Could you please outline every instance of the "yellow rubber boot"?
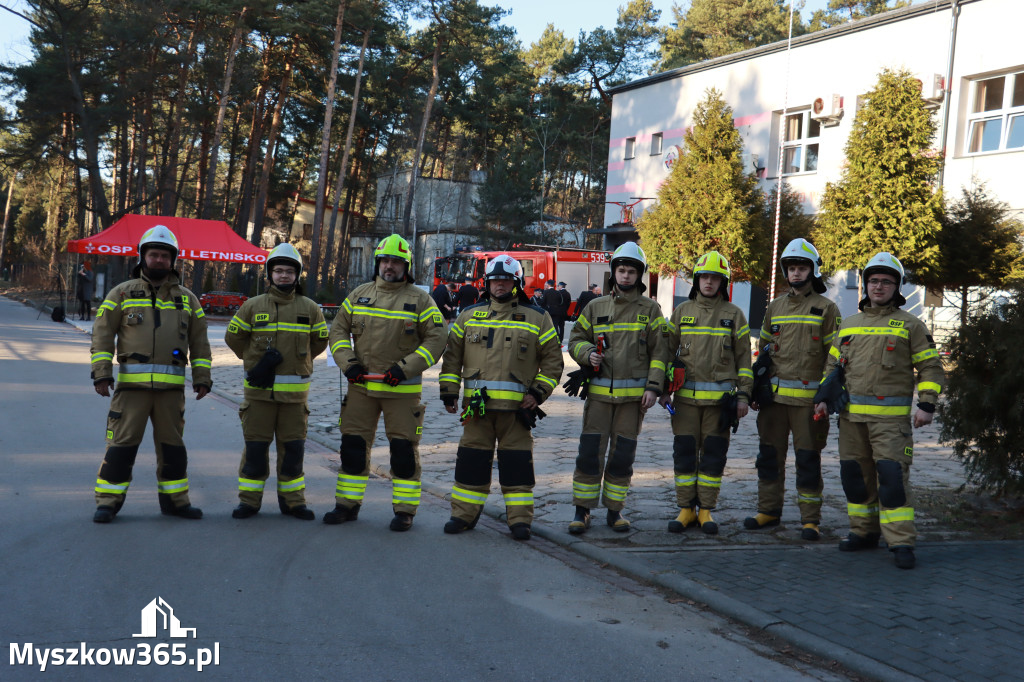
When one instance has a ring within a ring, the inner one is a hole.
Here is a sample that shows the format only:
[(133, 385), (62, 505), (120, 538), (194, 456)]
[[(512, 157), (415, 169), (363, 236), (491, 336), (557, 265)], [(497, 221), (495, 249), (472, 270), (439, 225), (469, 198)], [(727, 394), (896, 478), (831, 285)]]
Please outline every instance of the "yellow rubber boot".
[(780, 522), (780, 517), (761, 513), (760, 512), (752, 517), (747, 517), (744, 521), (744, 527), (749, 530), (755, 530), (767, 527), (778, 526)]
[(675, 520), (669, 522), (668, 527), (668, 531), (674, 533), (682, 533), (688, 527), (697, 525), (697, 515), (694, 508), (682, 508)]
[(808, 541), (816, 541), (820, 539), (820, 532), (817, 524), (807, 523), (802, 526), (801, 537), (802, 539)]
[(703, 532), (708, 535), (714, 535), (718, 533), (718, 525), (712, 518), (710, 510), (704, 509), (700, 509), (698, 513), (697, 520), (700, 527)]

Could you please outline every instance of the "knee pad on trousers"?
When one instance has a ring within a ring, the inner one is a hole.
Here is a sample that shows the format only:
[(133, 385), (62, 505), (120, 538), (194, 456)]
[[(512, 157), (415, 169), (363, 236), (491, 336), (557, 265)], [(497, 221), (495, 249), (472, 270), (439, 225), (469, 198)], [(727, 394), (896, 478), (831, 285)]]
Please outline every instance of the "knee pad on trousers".
[(879, 482), (878, 492), (880, 505), (886, 508), (896, 508), (905, 506), (907, 502), (906, 493), (903, 482), (903, 468), (900, 463), (892, 460), (881, 460), (876, 463)]
[(258, 479), (268, 475), (268, 454), (270, 442), (261, 442), (245, 441), (244, 463), (242, 469), (241, 476), (247, 478), (254, 479)]
[(504, 486), (531, 486), (535, 484), (534, 474), (532, 464), (532, 452), (528, 450), (504, 450), (498, 449), (497, 454), (499, 465), (499, 483)]
[(488, 485), (491, 479), (492, 457), (492, 451), (473, 448), (459, 447), (457, 451), (457, 456), (455, 470), (455, 481), (467, 485)]
[(600, 475), (598, 464), (599, 460), (599, 451), (601, 438), (601, 434), (581, 434), (576, 465), (579, 470), (586, 475), (591, 476), (596, 476)]
[(281, 475), (290, 478), (295, 478), (301, 475), (303, 470), (304, 448), (304, 440), (287, 441), (283, 445), (284, 452), (283, 459), (281, 466)]
[(161, 478), (165, 480), (178, 480), (186, 478), (187, 474), (187, 449), (183, 446), (162, 444), (163, 464), (160, 474)]
[(696, 471), (697, 465), (697, 447), (696, 440), (693, 436), (687, 435), (675, 435), (673, 442), (673, 454), (674, 470), (686, 473)]
[(413, 444), (410, 440), (396, 438), (390, 441), (391, 462), (391, 467), (395, 476), (402, 479), (411, 479), (415, 474), (416, 464)]
[(758, 453), (756, 457), (755, 464), (759, 480), (769, 481), (773, 481), (777, 479), (779, 474), (778, 459), (778, 453), (776, 448), (770, 444), (760, 443)]
[(868, 491), (864, 479), (862, 469), (858, 461), (850, 460), (842, 460), (840, 464), (841, 482), (848, 501), (855, 504), (865, 504), (868, 500)]
[(343, 472), (350, 475), (361, 475), (366, 468), (367, 461), (366, 442), (364, 438), (360, 436), (349, 434), (342, 434), (340, 453), (341, 467)]
[(138, 451), (138, 445), (132, 446), (109, 446), (105, 454), (99, 477), (112, 483), (122, 483), (130, 479), (132, 470)]
[(717, 436), (707, 436), (704, 442), (704, 451), (700, 468), (701, 472), (715, 476), (722, 476), (724, 469), (726, 463), (729, 441), (725, 438)]
[(608, 463), (607, 471), (609, 475), (620, 477), (631, 477), (633, 472), (632, 466), (635, 460), (637, 441), (633, 439), (624, 438), (620, 436), (617, 439), (615, 448)]
[(811, 489), (817, 488), (821, 479), (821, 463), (820, 452), (813, 450), (797, 449), (795, 454), (796, 474), (796, 484), (798, 488)]

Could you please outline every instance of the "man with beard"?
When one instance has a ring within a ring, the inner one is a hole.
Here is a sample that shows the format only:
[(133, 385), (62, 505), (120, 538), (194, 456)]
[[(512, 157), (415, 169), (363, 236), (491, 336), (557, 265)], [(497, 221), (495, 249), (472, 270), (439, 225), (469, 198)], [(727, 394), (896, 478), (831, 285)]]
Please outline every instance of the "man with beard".
[[(107, 398), (114, 392), (107, 421), (107, 450), (95, 486), (96, 509), (93, 520), (98, 523), (110, 523), (123, 506), (139, 446), (148, 422), (152, 420), (157, 462), (158, 495), (161, 513), (188, 519), (201, 519), (202, 511), (190, 504), (186, 449), (183, 442), (186, 366), (191, 362), (193, 389), (199, 401), (211, 390), (211, 354), (204, 313), (197, 297), (180, 284), (180, 277), (173, 268), (179, 251), (176, 237), (166, 226), (158, 225), (144, 232), (138, 246), (139, 261), (132, 273), (134, 278), (113, 288), (98, 309), (93, 330), (91, 353), (91, 374), (97, 394)], [(117, 383), (114, 389), (113, 360), (116, 353), (118, 361)]]
[(795, 452), (796, 488), (802, 526), (801, 538), (810, 541), (818, 541), (822, 500), (821, 451), (826, 443), (829, 427), (828, 419), (814, 421), (813, 402), (835, 333), (841, 320), (836, 304), (822, 295), (827, 290), (820, 271), (821, 260), (815, 246), (799, 237), (790, 242), (780, 256), (780, 267), (790, 289), (768, 304), (760, 335), (761, 355), (759, 365), (765, 368), (765, 375), (756, 380), (761, 389), (754, 391), (751, 408), (758, 411), (757, 421), (759, 444), (756, 466), (758, 477), (758, 503), (756, 515), (744, 519), (744, 527), (753, 530), (779, 525), (784, 501), (786, 456), (791, 432)]
[(281, 513), (302, 520), (312, 520), (315, 514), (306, 506), (303, 464), (308, 415), (307, 400), (314, 358), (325, 350), (328, 340), (328, 330), (320, 306), (302, 294), (298, 280), (302, 267), (301, 256), (292, 244), (284, 243), (272, 249), (266, 264), (269, 285), (266, 293), (247, 300), (229, 323), (225, 336), (226, 343), (242, 361), (245, 373), (243, 402), (239, 409), (245, 445), (239, 469), (239, 503), (231, 516), (241, 519), (255, 515), (261, 507), (265, 483), (269, 476), (269, 448), (272, 441), (277, 441), (277, 497)]
[(421, 437), (425, 406), (421, 403), (422, 373), (438, 361), (445, 347), (446, 335), (443, 317), (430, 295), (415, 286), (412, 271), (412, 256), (409, 242), (394, 233), (382, 240), (375, 249), (375, 276), (373, 280), (356, 288), (343, 302), (330, 330), (329, 340), (332, 356), (351, 386), (341, 408), (341, 464), (337, 480), (335, 509), (324, 514), (324, 523), (334, 525), (356, 520), (364, 498), (371, 465), (370, 454), (379, 418), (383, 414), (390, 451), (394, 516), (389, 529), (400, 532), (410, 530), (420, 502), (421, 474), (418, 446)]

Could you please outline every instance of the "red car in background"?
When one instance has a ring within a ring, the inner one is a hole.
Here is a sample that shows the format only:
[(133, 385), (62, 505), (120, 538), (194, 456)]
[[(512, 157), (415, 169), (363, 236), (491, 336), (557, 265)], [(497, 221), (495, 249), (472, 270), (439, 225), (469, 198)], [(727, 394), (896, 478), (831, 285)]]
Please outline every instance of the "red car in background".
[(235, 312), (249, 297), (237, 292), (218, 291), (213, 291), (202, 294), (199, 299), (205, 313), (222, 313), (226, 314)]

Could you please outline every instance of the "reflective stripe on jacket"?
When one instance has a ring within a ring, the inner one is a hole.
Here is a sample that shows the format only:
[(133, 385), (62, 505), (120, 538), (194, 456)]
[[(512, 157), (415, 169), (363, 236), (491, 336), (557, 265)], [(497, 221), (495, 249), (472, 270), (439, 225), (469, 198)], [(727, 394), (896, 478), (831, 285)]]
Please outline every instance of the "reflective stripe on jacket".
[(842, 357), (845, 361), (846, 386), (851, 400), (843, 416), (853, 421), (870, 421), (907, 418), (913, 411), (915, 389), (918, 402), (935, 404), (944, 385), (944, 372), (934, 343), (923, 322), (915, 316), (892, 305), (879, 308), (869, 307), (845, 320), (837, 333), (824, 374), (829, 374)]
[(760, 334), (759, 346), (768, 345), (772, 361), (771, 380), (776, 402), (789, 405), (810, 405), (818, 387), (831, 345), (841, 320), (837, 305), (807, 286), (805, 294), (792, 290), (778, 297), (768, 305)]
[(652, 390), (660, 395), (664, 388), (669, 331), (658, 302), (641, 294), (637, 288), (624, 293), (613, 287), (613, 293), (590, 301), (579, 315), (568, 342), (569, 353), (582, 367), (590, 366), (589, 355), (597, 349), (598, 336), (603, 333), (608, 345), (598, 377), (590, 380), (588, 397), (601, 402), (627, 402), (640, 400), (645, 390)]
[(113, 288), (98, 309), (93, 329), (91, 351), (91, 372), (93, 380), (114, 379), (113, 362), (115, 355), (118, 361), (117, 385), (119, 389), (182, 389), (185, 383), (187, 363), (191, 363), (193, 384), (211, 386), (211, 351), (207, 335), (207, 322), (200, 303), (193, 293), (179, 284), (178, 276), (173, 273), (157, 288), (144, 276), (129, 280)]

